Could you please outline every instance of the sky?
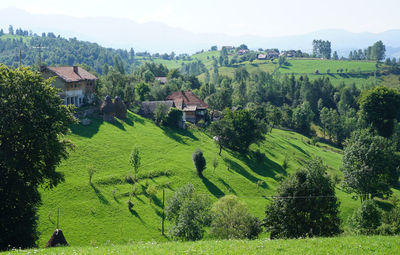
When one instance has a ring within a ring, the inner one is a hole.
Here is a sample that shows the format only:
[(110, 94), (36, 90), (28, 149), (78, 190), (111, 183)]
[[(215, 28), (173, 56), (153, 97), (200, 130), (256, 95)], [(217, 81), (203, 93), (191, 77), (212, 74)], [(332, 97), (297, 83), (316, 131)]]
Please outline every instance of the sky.
[(400, 0), (282, 0), (247, 0), (243, 1), (229, 0), (70, 0), (66, 1), (60, 0), (0, 0), (0, 9), (11, 7), (16, 7), (34, 14), (61, 14), (79, 17), (112, 17), (127, 18), (139, 23), (150, 22), (161, 22), (173, 27), (181, 28), (196, 33), (223, 33), (229, 35), (254, 35), (272, 37), (303, 34), (324, 29), (343, 29), (353, 32), (370, 32), (377, 33), (400, 28)]

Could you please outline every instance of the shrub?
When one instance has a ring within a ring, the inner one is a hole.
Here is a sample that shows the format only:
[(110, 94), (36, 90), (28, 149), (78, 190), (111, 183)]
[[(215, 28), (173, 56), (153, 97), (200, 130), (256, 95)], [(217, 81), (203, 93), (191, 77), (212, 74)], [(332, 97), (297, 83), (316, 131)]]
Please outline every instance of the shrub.
[(217, 158), (214, 158), (212, 162), (213, 167), (214, 171), (215, 171), (215, 170), (218, 166), (219, 163)]
[(282, 167), (285, 171), (289, 166), (289, 156), (286, 154), (282, 164)]
[(128, 202), (127, 200), (128, 209), (131, 210), (132, 210), (132, 209), (134, 205), (134, 204), (131, 200), (131, 198), (129, 198)]
[(157, 192), (157, 187), (154, 185), (149, 185), (147, 189), (146, 190), (147, 195), (148, 193), (150, 204), (152, 200), (154, 200), (155, 197)]
[(393, 209), (388, 212), (385, 212), (382, 216), (382, 224), (378, 229), (379, 234), (386, 235), (399, 235), (400, 233), (400, 207), (396, 206)]
[(172, 107), (168, 112), (168, 113), (165, 119), (162, 124), (162, 125), (174, 128), (179, 128), (179, 122), (182, 121), (182, 117), (183, 113), (181, 110)]
[(91, 165), (87, 167), (87, 171), (89, 176), (89, 184), (92, 185), (92, 178), (93, 176), (96, 172), (96, 170), (94, 166), (92, 165)]
[(209, 200), (204, 196), (197, 195), (194, 187), (192, 184), (187, 184), (176, 191), (172, 197), (168, 201), (165, 209), (166, 219), (172, 221), (173, 224), (169, 232), (174, 238), (184, 240), (198, 240), (202, 238), (204, 233), (204, 226), (209, 225)]
[(201, 177), (203, 176), (202, 172), (203, 172), (206, 166), (206, 160), (203, 155), (203, 152), (199, 149), (198, 149), (193, 153), (192, 158), (192, 159), (194, 163), (198, 176)]
[(272, 201), (267, 208), (266, 213), (266, 217), (264, 220), (267, 231), (271, 232), (271, 238), (293, 238), (319, 236), (332, 236), (340, 233), (339, 203), (335, 195), (335, 189), (329, 178), (326, 174), (326, 168), (320, 159), (314, 159), (306, 162), (305, 167), (291, 175), (283, 181)]
[(258, 236), (261, 231), (261, 224), (257, 217), (254, 217), (249, 214), (247, 207), (243, 202), (239, 201), (237, 197), (233, 195), (227, 195), (215, 202), (211, 209), (211, 224), (210, 233), (215, 237), (223, 239), (240, 239), (247, 238), (252, 239)]
[(353, 214), (350, 220), (350, 225), (354, 231), (361, 234), (372, 235), (378, 233), (377, 229), (381, 224), (382, 214), (375, 201), (373, 200), (367, 200), (362, 202), (361, 206)]
[(258, 148), (257, 152), (256, 150), (254, 154), (255, 156), (255, 158), (258, 163), (262, 163), (263, 159), (264, 161), (265, 155), (266, 154), (262, 153)]
[(165, 119), (167, 115), (167, 110), (168, 112), (167, 106), (164, 104), (158, 104), (154, 112), (154, 121), (156, 125), (160, 125)]
[(133, 177), (131, 176), (133, 175), (128, 175), (126, 176), (125, 177), (125, 181), (130, 184), (134, 184), (135, 182)]

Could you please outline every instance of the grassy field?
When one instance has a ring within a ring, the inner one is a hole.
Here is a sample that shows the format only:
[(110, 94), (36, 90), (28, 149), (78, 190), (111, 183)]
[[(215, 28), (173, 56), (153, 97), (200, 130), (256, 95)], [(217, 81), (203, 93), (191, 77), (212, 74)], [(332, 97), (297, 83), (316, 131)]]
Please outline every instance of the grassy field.
[(106, 254), (198, 254), (291, 254), (302, 254), (317, 255), (328, 254), (332, 255), (337, 254), (350, 254), (354, 255), (361, 254), (372, 254), (377, 255), (398, 254), (400, 247), (400, 242), (398, 242), (398, 236), (351, 236), (349, 237), (323, 238), (280, 240), (275, 240), (261, 239), (249, 241), (245, 240), (202, 241), (194, 242), (166, 242), (162, 243), (156, 242), (144, 242), (134, 243), (127, 245), (114, 245), (110, 243), (100, 246), (95, 245), (91, 247), (63, 247), (47, 249), (17, 250), (3, 253), (5, 254)]
[(282, 73), (307, 74), (314, 74), (316, 69), (321, 73), (326, 73), (329, 68), (331, 73), (336, 73), (338, 69), (343, 69), (343, 73), (347, 71), (352, 73), (361, 72), (374, 72), (376, 63), (371, 61), (356, 61), (334, 60), (309, 59), (289, 59), (288, 61), (289, 65), (283, 66), (278, 70)]
[[(225, 194), (235, 194), (248, 205), (251, 212), (260, 218), (264, 217), (264, 211), (269, 199), (279, 185), (276, 179), (298, 169), (306, 159), (317, 156), (322, 158), (328, 166), (331, 173), (338, 173), (341, 159), (340, 151), (325, 144), (311, 145), (308, 138), (293, 132), (274, 129), (271, 134), (266, 135), (266, 141), (259, 146), (252, 146), (249, 155), (242, 155), (229, 151), (223, 151), (222, 156), (218, 156), (218, 149), (211, 138), (199, 130), (193, 129), (189, 131), (176, 131), (157, 127), (151, 121), (130, 113), (128, 120), (110, 124), (94, 118), (89, 126), (76, 125), (72, 129), (73, 133), (68, 137), (77, 145), (76, 150), (72, 152), (70, 158), (62, 163), (58, 170), (64, 173), (66, 181), (53, 190), (42, 190), (43, 202), (39, 212), (40, 247), (44, 246), (56, 226), (57, 208), (60, 208), (60, 225), (69, 243), (74, 246), (83, 246), (91, 244), (102, 244), (108, 241), (118, 244), (125, 244), (131, 241), (148, 240), (165, 241), (169, 239), (160, 234), (161, 224), (162, 189), (164, 188), (167, 200), (176, 189), (187, 183), (193, 183), (199, 192), (208, 194), (213, 202)], [(133, 186), (125, 181), (125, 176), (132, 174), (132, 168), (129, 164), (129, 156), (134, 145), (140, 149), (142, 157), (142, 165), (139, 172), (140, 181), (136, 186), (136, 195), (131, 198), (134, 204), (133, 210), (129, 212), (127, 204)], [(196, 148), (202, 148), (208, 164), (204, 174), (205, 178), (201, 179), (196, 175), (191, 157)], [(341, 203), (341, 216), (345, 221), (353, 210), (359, 206), (359, 201), (352, 200), (350, 195), (337, 190)], [(153, 184), (158, 190), (155, 200), (150, 201), (145, 189)], [(93, 165), (97, 170), (90, 186), (87, 170), (88, 165)], [(257, 163), (253, 152), (258, 149), (267, 156), (262, 162)], [(285, 170), (281, 166), (285, 156), (289, 157), (289, 167)], [(214, 171), (210, 164), (215, 157), (220, 164)], [(256, 185), (259, 180), (265, 181), (262, 186)]]

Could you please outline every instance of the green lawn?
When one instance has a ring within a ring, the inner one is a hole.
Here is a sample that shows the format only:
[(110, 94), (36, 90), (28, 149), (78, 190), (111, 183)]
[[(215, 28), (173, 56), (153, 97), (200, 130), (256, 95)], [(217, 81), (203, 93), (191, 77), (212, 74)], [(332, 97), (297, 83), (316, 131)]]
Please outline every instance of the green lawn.
[[(271, 134), (266, 135), (266, 141), (258, 147), (253, 145), (251, 151), (260, 149), (267, 157), (258, 164), (252, 151), (248, 156), (224, 150), (222, 156), (218, 156), (218, 149), (211, 137), (198, 130), (182, 131), (164, 130), (154, 125), (151, 121), (130, 113), (128, 120), (112, 124), (96, 119), (88, 126), (77, 125), (72, 128), (73, 133), (69, 137), (76, 145), (76, 150), (71, 153), (70, 158), (62, 163), (58, 170), (64, 173), (66, 181), (51, 191), (42, 190), (43, 203), (39, 211), (40, 247), (44, 246), (56, 226), (57, 208), (60, 208), (60, 225), (69, 243), (74, 246), (83, 246), (91, 244), (102, 244), (108, 241), (118, 244), (125, 244), (130, 241), (149, 240), (165, 241), (169, 239), (160, 234), (162, 187), (168, 199), (175, 190), (187, 183), (193, 183), (199, 192), (208, 194), (213, 201), (226, 194), (235, 194), (248, 205), (251, 212), (261, 218), (264, 217), (264, 211), (279, 183), (275, 180), (277, 175), (284, 176), (300, 167), (306, 159), (316, 156), (320, 156), (330, 168), (329, 172), (337, 172), (340, 165), (341, 155), (337, 149), (323, 144), (311, 145), (308, 138), (293, 132), (274, 129)], [(133, 211), (128, 211), (127, 201), (133, 186), (125, 181), (125, 176), (133, 173), (129, 163), (129, 155), (134, 146), (139, 147), (142, 154), (142, 164), (139, 174), (141, 179), (136, 189), (137, 196), (131, 198), (134, 203)], [(196, 148), (201, 148), (209, 165), (204, 173), (205, 178), (201, 179), (196, 175), (191, 157)], [(345, 220), (360, 203), (338, 189), (342, 212), (341, 216)], [(144, 191), (148, 185), (155, 185), (158, 189), (157, 198), (151, 202)], [(93, 165), (98, 169), (93, 178), (93, 185), (89, 185), (87, 169), (87, 165)], [(289, 167), (286, 171), (281, 166), (286, 154), (290, 158)], [(219, 164), (215, 172), (210, 164), (214, 158), (218, 158)], [(266, 183), (259, 188), (256, 183), (261, 179)], [(153, 178), (147, 178), (150, 174)]]
[(343, 73), (351, 72), (349, 73), (368, 72), (374, 72), (376, 63), (372, 61), (355, 61), (333, 60), (309, 59), (288, 59), (289, 65), (287, 66), (283, 66), (278, 70), (282, 73), (307, 74), (314, 74), (316, 69), (321, 73), (327, 73), (327, 70), (330, 69), (330, 73), (336, 73), (338, 69), (343, 69)]
[(295, 239), (287, 240), (275, 240), (261, 239), (249, 241), (247, 240), (233, 240), (186, 242), (136, 242), (126, 245), (115, 245), (112, 243), (103, 244), (99, 246), (95, 244), (91, 247), (62, 247), (46, 249), (18, 250), (3, 253), (8, 254), (158, 254), (162, 255), (169, 254), (235, 254), (306, 254), (313, 255), (358, 254), (372, 254), (377, 255), (398, 254), (400, 247), (399, 236), (345, 236), (344, 237), (326, 238)]

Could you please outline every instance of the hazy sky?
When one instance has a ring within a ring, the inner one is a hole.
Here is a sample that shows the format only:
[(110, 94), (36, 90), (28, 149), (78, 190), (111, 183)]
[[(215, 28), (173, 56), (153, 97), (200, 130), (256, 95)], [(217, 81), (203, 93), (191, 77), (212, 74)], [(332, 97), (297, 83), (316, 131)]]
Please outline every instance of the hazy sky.
[(249, 35), (276, 36), (302, 34), (322, 29), (345, 29), (352, 32), (382, 32), (387, 30), (400, 28), (400, 0), (271, 0), (246, 0), (242, 1), (230, 0), (70, 0), (66, 1), (60, 0), (0, 0), (0, 9), (15, 7), (37, 14), (62, 14), (80, 17), (92, 17), (103, 16), (127, 18), (140, 23), (151, 21), (163, 22), (171, 26), (185, 29), (197, 33), (212, 32), (223, 33), (231, 35)]

